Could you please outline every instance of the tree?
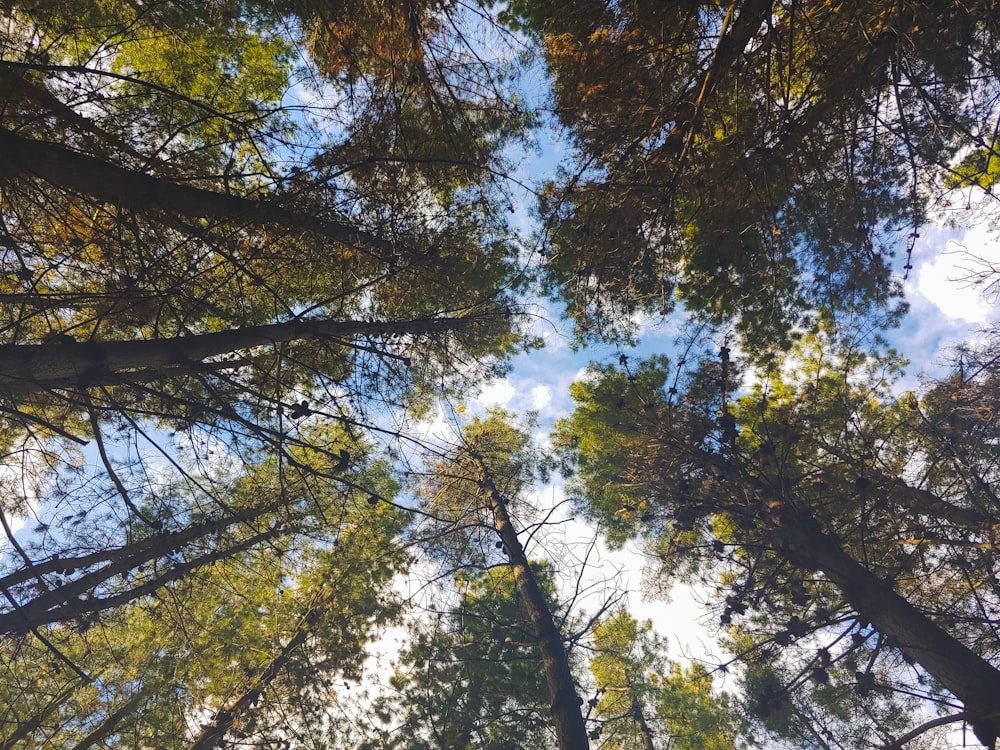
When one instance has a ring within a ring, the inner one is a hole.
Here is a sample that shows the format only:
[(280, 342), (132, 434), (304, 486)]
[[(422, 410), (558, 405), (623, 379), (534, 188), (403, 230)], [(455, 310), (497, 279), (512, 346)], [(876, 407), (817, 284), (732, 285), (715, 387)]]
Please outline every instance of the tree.
[(564, 750), (589, 748), (588, 733), (580, 707), (583, 702), (572, 674), (570, 652), (559, 626), (551, 600), (528, 557), (521, 535), (525, 531), (515, 525), (516, 508), (523, 505), (521, 497), (532, 478), (544, 473), (546, 466), (533, 455), (529, 436), (509, 423), (503, 413), (494, 413), (483, 419), (474, 419), (463, 431), (457, 449), (442, 454), (421, 484), (419, 491), (426, 499), (422, 506), (433, 522), (429, 529), (429, 538), (456, 567), (489, 568), (491, 558), (501, 551), (522, 611), (523, 627), (533, 644), (537, 661), (544, 676), (551, 703), (549, 709), (559, 748)]
[[(128, 599), (78, 600), (118, 574), (180, 551), (190, 562), (133, 590), (138, 597), (228, 553), (204, 541), (255, 524), (288, 503), (281, 491), (249, 509), (231, 506), (224, 487), (200, 484), (195, 464), (221, 452), (252, 470), (262, 449), (276, 458), (279, 477), (311, 471), (351, 484), (346, 472), (369, 449), (365, 434), (390, 408), (419, 408), (429, 392), (496, 366), (517, 344), (510, 244), (498, 205), (505, 196), (481, 174), (503, 166), (497, 153), (526, 122), (503, 101), (507, 78), (501, 65), (476, 56), (445, 71), (438, 56), (466, 45), (461, 25), (444, 10), (413, 6), (406, 39), (366, 27), (375, 17), (358, 17), (352, 35), (373, 35), (385, 44), (354, 56), (332, 43), (310, 4), (243, 4), (220, 1), (189, 8), (165, 3), (45, 3), (7, 6), (2, 73), (6, 104), (0, 138), (3, 223), (0, 395), (6, 463), (38, 492), (20, 492), (3, 514), (13, 556), (3, 630), (20, 633), (65, 618), (85, 618)], [(403, 116), (424, 122), (417, 141), (442, 146), (432, 155), (365, 139), (365, 128), (404, 129)], [(22, 519), (40, 504), (38, 530), (47, 558), (44, 562), (14, 537), (10, 518)], [(185, 489), (178, 496), (148, 477), (150, 451)], [(81, 530), (101, 527), (97, 548), (61, 547)], [(309, 38), (314, 55), (292, 66), (297, 33)], [(71, 450), (92, 440), (98, 469), (87, 479), (84, 454)], [(278, 532), (259, 530), (230, 549), (265, 544)], [(80, 573), (52, 590), (40, 578), (62, 570)], [(423, 70), (420, 86), (402, 83), (419, 63)], [(447, 142), (429, 134), (432, 127), (449, 131)], [(398, 107), (377, 111), (390, 98)], [(35, 586), (46, 593), (23, 598)]]
[[(459, 592), (458, 605), (414, 625), (408, 645), (396, 660), (389, 693), (377, 703), (376, 712), (387, 728), (361, 747), (400, 750), (415, 748), (484, 748), (499, 749), (556, 747), (549, 708), (551, 699), (543, 676), (538, 669), (539, 659), (528, 614), (517, 592), (511, 567), (502, 565), (456, 581)], [(549, 568), (536, 564), (531, 569), (551, 599), (554, 592)]]
[[(492, 5), (401, 0), (141, 2), (4, 3), (0, 139), (0, 507), (0, 650), (4, 655), (2, 746), (332, 746), (364, 733), (336, 711), (332, 675), (354, 684), (373, 637), (400, 612), (389, 583), (408, 561), (404, 543), (469, 583), (435, 622), (421, 622), (394, 681), (409, 696), (384, 717), (406, 729), (366, 745), (508, 743), (519, 728), (552, 725), (533, 744), (585, 749), (595, 733), (574, 654), (591, 626), (576, 626), (551, 583), (559, 564), (529, 559), (536, 523), (523, 495), (547, 471), (525, 434), (497, 414), (474, 422), (404, 495), (395, 483), (403, 420), (492, 371), (525, 342), (517, 311), (528, 280), (509, 218), (509, 155), (534, 119), (515, 96), (521, 39), (492, 21)], [(951, 379), (907, 400), (893, 397), (878, 371), (893, 359), (842, 347), (828, 334), (847, 311), (875, 326), (899, 313), (886, 255), (901, 223), (915, 232), (934, 189), (991, 189), (995, 171), (996, 9), (990, 4), (761, 2), (649, 4), (515, 0), (501, 12), (510, 25), (544, 43), (561, 121), (573, 132), (580, 163), (544, 192), (546, 285), (594, 335), (617, 332), (635, 310), (670, 309), (676, 292), (699, 317), (732, 326), (759, 368), (751, 397), (732, 396), (746, 371), (727, 345), (666, 385), (667, 360), (602, 372), (576, 389), (581, 406), (560, 434), (570, 461), (577, 461), (589, 513), (617, 540), (643, 534), (667, 565), (726, 587), (719, 617), (733, 646), (747, 655), (750, 703), (770, 731), (823, 744), (815, 722), (869, 724), (899, 745), (912, 703), (885, 697), (894, 689), (953, 706), (987, 745), (998, 736), (996, 642), (994, 354), (969, 351)], [(705, 671), (665, 672), (625, 618), (602, 625), (594, 674), (606, 690), (591, 707), (619, 743), (650, 745), (655, 735), (725, 745), (735, 734), (726, 702), (701, 689)], [(426, 700), (434, 681), (449, 679), (446, 706)], [(849, 690), (869, 699), (856, 714), (841, 710)], [(805, 683), (795, 708), (802, 722), (775, 719)]]
[(657, 747), (688, 749), (732, 750), (743, 733), (728, 694), (713, 691), (712, 677), (699, 663), (685, 668), (664, 658), (665, 645), (656, 639), (649, 622), (639, 623), (625, 611), (609, 616), (594, 628), (594, 653), (590, 667), (596, 681), (599, 698), (591, 701), (601, 722), (599, 732), (603, 747), (616, 750), (638, 749), (653, 750)]
[[(565, 301), (584, 338), (627, 330), (634, 311), (669, 312), (678, 297), (688, 309), (715, 323), (730, 321), (745, 335), (745, 351), (759, 351), (785, 339), (790, 330), (810, 327), (819, 310), (883, 316), (898, 303), (898, 277), (910, 269), (910, 251), (929, 207), (946, 187), (991, 186), (996, 163), (995, 120), (997, 10), (994, 3), (844, 2), (748, 0), (729, 2), (560, 2), (556, 0), (518, 0), (510, 4), (507, 17), (541, 41), (554, 85), (554, 110), (575, 144), (562, 178), (551, 184), (541, 201), (545, 282), (551, 295)], [(903, 246), (906, 260), (891, 261)]]
[[(78, 619), (63, 613), (63, 620), (34, 628), (41, 636), (8, 636), (3, 639), (3, 710), (0, 735), (3, 747), (94, 747), (110, 742), (129, 746), (210, 748), (228, 746), (275, 747), (279, 742), (321, 743), (327, 717), (337, 709), (332, 681), (358, 681), (371, 637), (399, 614), (399, 604), (388, 589), (393, 577), (408, 561), (397, 540), (405, 516), (385, 502), (374, 507), (360, 491), (341, 492), (334, 483), (306, 475), (301, 482), (283, 487), (295, 497), (275, 511), (244, 522), (246, 527), (200, 543), (219, 551), (209, 564), (195, 565), (183, 559), (191, 544), (133, 567), (121, 564), (102, 586), (80, 598), (89, 615)], [(259, 476), (239, 481), (229, 499), (234, 505), (253, 506), (255, 495), (266, 495), (277, 490), (276, 461), (259, 468)], [(248, 532), (256, 523), (273, 532), (280, 523), (290, 528), (249, 544), (233, 544), (226, 536)], [(114, 599), (118, 588), (144, 588), (143, 595), (105, 609), (93, 605), (95, 601)], [(392, 491), (383, 467), (371, 467), (369, 479)], [(36, 580), (56, 585), (60, 574), (38, 574)], [(179, 567), (184, 575), (157, 581)]]
[(0, 564), (0, 646), (5, 653), (3, 746), (126, 744), (217, 746), (234, 742), (266, 746), (330, 728), (326, 672), (354, 679), (369, 639), (397, 610), (384, 587), (406, 558), (394, 544), (403, 524), (390, 505), (396, 490), (385, 467), (370, 459), (393, 414), (425, 408), (431, 393), (476, 380), (518, 346), (516, 247), (506, 226), (507, 203), (502, 152), (531, 119), (508, 102), (512, 84), (504, 62), (471, 50), (467, 21), (452, 8), (399, 2), (390, 14), (297, 3), (112, 3), (8, 3), (3, 6), (0, 147), (0, 405), (5, 491), (0, 514), (7, 541)]
[[(632, 332), (637, 312), (670, 312), (679, 299), (698, 321), (730, 333), (692, 372), (665, 372), (668, 362), (598, 371), (593, 381), (577, 385), (580, 406), (563, 431), (564, 447), (578, 462), (588, 510), (614, 540), (643, 535), (678, 573), (709, 576), (720, 573), (720, 624), (726, 627), (756, 611), (751, 637), (737, 631), (732, 642), (754, 659), (796, 653), (793, 644), (816, 630), (832, 648), (801, 650), (795, 668), (776, 669), (797, 689), (811, 680), (815, 714), (830, 706), (838, 674), (865, 696), (899, 685), (947, 705), (950, 691), (984, 743), (994, 744), (996, 707), (983, 697), (996, 692), (995, 639), (989, 626), (991, 574), (979, 559), (991, 526), (988, 456), (956, 468), (928, 421), (915, 420), (879, 379), (878, 368), (894, 369), (893, 359), (840, 346), (830, 331), (877, 329), (896, 319), (898, 287), (888, 259), (905, 247), (904, 278), (919, 225), (944, 190), (992, 188), (994, 103), (996, 8), (992, 5), (897, 3), (555, 3), (526, 1), (511, 4), (508, 17), (544, 43), (558, 116), (574, 140), (574, 154), (542, 198), (544, 277), (549, 293), (567, 303), (583, 340)], [(825, 339), (813, 373), (790, 383), (780, 375), (806, 353), (792, 343), (805, 335)], [(746, 401), (733, 397), (746, 373), (729, 355), (736, 347), (757, 364), (753, 382), (765, 384)], [(895, 742), (902, 730), (884, 720), (895, 708), (887, 700), (867, 718)], [(872, 660), (853, 669), (834, 667), (869, 641), (875, 637)], [(771, 687), (757, 706), (772, 717), (790, 693)]]
[[(952, 718), (967, 720), (985, 746), (993, 746), (997, 735), (995, 699), (1000, 673), (993, 662), (998, 646), (991, 624), (995, 603), (992, 562), (993, 410), (974, 407), (996, 380), (994, 350), (965, 354), (953, 378), (918, 395), (892, 396), (890, 386), (896, 365), (891, 358), (845, 347), (830, 333), (805, 338), (790, 360), (759, 369), (750, 394), (732, 403), (723, 385), (723, 367), (736, 368), (727, 355), (707, 357), (667, 385), (669, 363), (661, 359), (622, 369), (604, 368), (573, 387), (578, 409), (560, 428), (560, 442), (576, 463), (587, 511), (621, 540), (635, 535), (647, 539), (667, 570), (716, 579), (721, 625), (734, 627), (733, 646), (748, 662), (766, 665), (780, 658), (784, 665), (753, 678), (755, 711), (766, 718), (774, 716), (803, 685), (817, 685), (812, 711), (836, 717), (836, 696), (867, 699), (869, 720), (888, 742), (901, 735), (900, 726), (879, 721), (902, 704), (876, 706), (888, 692), (903, 691), (944, 707), (960, 704), (963, 710)], [(960, 414), (973, 438), (954, 450), (955, 434), (941, 428)], [(954, 411), (950, 406), (964, 399), (971, 408)]]

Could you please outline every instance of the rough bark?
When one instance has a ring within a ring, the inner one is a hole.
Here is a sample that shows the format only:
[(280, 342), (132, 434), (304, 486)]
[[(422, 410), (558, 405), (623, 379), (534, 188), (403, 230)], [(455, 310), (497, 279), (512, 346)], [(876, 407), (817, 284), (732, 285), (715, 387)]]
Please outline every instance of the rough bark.
[(522, 598), (530, 619), (537, 649), (541, 657), (546, 680), (552, 699), (551, 710), (560, 750), (587, 750), (590, 746), (585, 723), (581, 710), (582, 699), (578, 696), (570, 669), (568, 654), (545, 597), (531, 569), (522, 544), (508, 512), (506, 499), (497, 488), (489, 470), (478, 456), (474, 456), (482, 471), (482, 477), (479, 483), (493, 515), (496, 530), (507, 553), (516, 588)]
[(126, 375), (156, 374), (165, 370), (248, 349), (310, 338), (337, 339), (357, 336), (420, 335), (435, 332), (460, 330), (476, 320), (475, 315), (462, 318), (426, 318), (400, 322), (319, 320), (298, 320), (213, 333), (164, 339), (71, 342), (56, 340), (43, 344), (0, 345), (0, 392), (15, 401), (36, 392), (47, 390), (74, 389), (115, 385)]

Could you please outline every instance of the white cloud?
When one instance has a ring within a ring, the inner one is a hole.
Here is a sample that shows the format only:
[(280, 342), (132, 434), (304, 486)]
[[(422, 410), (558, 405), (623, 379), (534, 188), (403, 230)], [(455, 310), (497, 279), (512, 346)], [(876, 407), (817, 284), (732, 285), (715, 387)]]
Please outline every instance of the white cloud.
[(709, 663), (718, 662), (705, 626), (706, 614), (704, 602), (710, 598), (708, 592), (680, 584), (670, 586), (668, 591), (649, 585), (650, 570), (647, 564), (650, 559), (636, 542), (628, 542), (623, 548), (611, 550), (601, 538), (595, 539), (595, 528), (578, 515), (572, 504), (567, 501), (565, 483), (557, 482), (525, 494), (526, 503), (536, 509), (536, 517), (521, 521), (539, 521), (543, 515), (548, 523), (533, 534), (528, 552), (530, 558), (561, 561), (556, 572), (556, 582), (563, 599), (573, 599), (575, 611), (582, 616), (600, 610), (609, 602), (624, 597), (622, 601), (638, 620), (650, 619), (658, 633), (668, 639), (672, 647), (670, 658), (682, 662), (697, 660)]
[(506, 405), (512, 400), (515, 395), (516, 391), (513, 385), (507, 379), (502, 379), (486, 385), (481, 389), (477, 400), (484, 405), (490, 407), (501, 407)]
[(964, 280), (969, 276), (968, 267), (962, 264), (968, 257), (957, 251), (949, 251), (938, 256), (931, 262), (920, 265), (917, 290), (929, 300), (950, 320), (964, 320), (971, 323), (985, 323), (991, 307), (980, 291)]
[(448, 418), (443, 407), (439, 406), (433, 417), (421, 421), (414, 425), (414, 431), (423, 441), (434, 440), (446, 443), (454, 440), (456, 436), (456, 428), (454, 422)]
[(994, 307), (982, 284), (974, 281), (977, 275), (998, 276), (992, 269), (1000, 268), (1000, 244), (985, 227), (975, 226), (965, 231), (960, 240), (948, 239), (944, 249), (928, 261), (920, 264), (915, 289), (938, 308), (943, 315), (950, 320), (961, 320), (974, 324), (982, 324), (992, 317)]
[(531, 391), (532, 409), (540, 411), (552, 401), (552, 390), (548, 386), (542, 385), (536, 385)]

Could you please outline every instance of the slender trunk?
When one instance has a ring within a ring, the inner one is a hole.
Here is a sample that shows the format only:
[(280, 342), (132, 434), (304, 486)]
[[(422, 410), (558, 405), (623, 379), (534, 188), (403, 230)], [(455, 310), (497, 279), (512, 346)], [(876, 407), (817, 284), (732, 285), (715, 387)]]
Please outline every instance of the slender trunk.
[(497, 488), (488, 469), (479, 456), (473, 455), (482, 470), (483, 476), (479, 483), (493, 514), (496, 530), (507, 552), (516, 588), (526, 606), (552, 700), (551, 708), (560, 750), (587, 750), (590, 744), (581, 709), (582, 699), (578, 696), (569, 666), (568, 655), (559, 630), (554, 621), (550, 608), (529, 564), (519, 537), (507, 510), (507, 501)]
[(676, 124), (673, 133), (681, 138), (668, 138), (680, 163), (683, 163), (694, 140), (701, 122), (706, 102), (710, 99), (720, 82), (720, 71), (737, 69), (736, 61), (774, 9), (772, 0), (749, 0), (736, 16), (736, 9), (740, 2), (733, 0), (722, 26), (722, 30), (710, 63), (695, 90), (691, 88), (683, 98), (674, 118)]
[(116, 565), (116, 569), (106, 577), (111, 577), (179, 549), (195, 541), (223, 531), (237, 524), (245, 524), (285, 506), (286, 500), (279, 499), (259, 506), (238, 510), (221, 517), (189, 525), (175, 532), (166, 532), (144, 538), (123, 546), (75, 556), (57, 556), (38, 561), (0, 577), (0, 586), (11, 588), (45, 575), (56, 574), (67, 574), (104, 563)]
[(133, 696), (109, 716), (72, 748), (72, 750), (85, 750), (99, 743), (109, 735), (118, 731), (119, 725), (124, 719), (136, 715), (137, 711), (148, 698), (142, 691)]
[(296, 651), (306, 642), (311, 628), (319, 613), (318, 608), (319, 604), (314, 603), (298, 626), (293, 636), (245, 691), (215, 713), (210, 721), (202, 725), (202, 729), (189, 746), (189, 750), (211, 750), (221, 745), (227, 733), (240, 718), (254, 708), (262, 697), (264, 691), (284, 669)]
[(916, 513), (943, 519), (950, 524), (973, 530), (988, 531), (994, 522), (988, 515), (971, 508), (957, 506), (926, 490), (909, 486), (902, 479), (896, 478), (886, 481), (887, 498), (890, 502)]
[(52, 623), (93, 616), (103, 611), (119, 607), (151, 593), (171, 582), (182, 579), (195, 570), (238, 554), (269, 540), (284, 535), (286, 531), (275, 528), (248, 538), (227, 548), (210, 552), (185, 562), (171, 564), (160, 573), (146, 576), (142, 582), (103, 597), (92, 595), (94, 588), (115, 575), (126, 573), (140, 564), (161, 560), (161, 555), (146, 555), (133, 559), (110, 563), (106, 566), (38, 596), (22, 606), (12, 602), (12, 610), (0, 614), (0, 634), (23, 634)]
[(357, 336), (416, 335), (459, 330), (476, 321), (477, 315), (459, 318), (426, 318), (407, 321), (372, 321), (298, 320), (213, 333), (162, 339), (72, 342), (54, 341), (44, 344), (0, 345), (0, 393), (17, 399), (42, 390), (86, 388), (119, 384), (123, 375), (148, 373), (199, 362), (206, 359), (252, 348), (311, 338), (330, 339), (346, 339)]
[(0, 739), (0, 750), (12, 750), (23, 740), (31, 736), (43, 726), (48, 718), (64, 707), (65, 703), (79, 687), (79, 682), (71, 681), (31, 718), (18, 724), (11, 734)]
[(655, 750), (653, 739), (653, 732), (645, 717), (642, 707), (638, 700), (633, 695), (631, 708), (633, 717), (639, 727), (642, 739), (644, 750)]
[[(33, 71), (23, 69), (19, 70), (0, 66), (0, 87), (4, 100), (10, 102), (14, 100), (32, 102), (42, 110), (58, 118), (62, 124), (80, 133), (84, 133), (140, 162), (149, 162), (149, 157), (142, 154), (131, 145), (120, 138), (103, 129), (94, 122), (78, 113), (58, 98), (45, 86), (33, 80)], [(168, 162), (156, 162), (156, 166), (161, 166), (167, 170), (176, 171), (173, 165)]]
[(63, 146), (23, 137), (0, 127), (0, 175), (12, 176), (33, 175), (49, 183), (136, 210), (161, 210), (186, 216), (220, 220), (233, 220), (256, 224), (277, 224), (287, 228), (310, 231), (380, 259), (392, 258), (398, 251), (391, 242), (345, 223), (288, 209), (272, 201), (256, 200), (181, 184), (117, 166), (104, 160)]

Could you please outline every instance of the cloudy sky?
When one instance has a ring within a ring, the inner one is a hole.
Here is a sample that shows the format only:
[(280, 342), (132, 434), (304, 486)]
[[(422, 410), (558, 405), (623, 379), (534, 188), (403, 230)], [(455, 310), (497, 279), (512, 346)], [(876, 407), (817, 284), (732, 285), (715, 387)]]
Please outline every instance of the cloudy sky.
[[(921, 376), (941, 373), (950, 346), (981, 338), (985, 329), (1000, 318), (989, 290), (972, 282), (973, 275), (1000, 267), (1000, 244), (985, 224), (958, 229), (946, 227), (943, 220), (922, 228), (912, 258), (913, 269), (903, 287), (911, 310), (898, 330), (886, 332), (890, 343), (912, 362), (902, 386), (915, 388)], [(704, 625), (708, 624), (697, 591), (675, 588), (668, 603), (649, 593), (644, 585), (644, 556), (635, 544), (614, 552), (594, 540), (594, 531), (567, 511), (558, 529), (559, 544), (570, 546), (580, 560), (586, 554), (585, 577), (588, 593), (578, 606), (592, 613), (610, 593), (626, 590), (628, 603), (637, 616), (653, 619), (659, 631), (670, 639), (670, 658), (705, 658), (712, 662), (711, 654), (718, 654)], [(517, 413), (532, 411), (538, 414), (537, 442), (544, 447), (551, 423), (570, 412), (569, 385), (582, 374), (589, 361), (616, 362), (620, 352), (612, 347), (598, 347), (576, 352), (571, 346), (567, 326), (552, 318), (538, 321), (536, 332), (547, 340), (545, 349), (518, 357), (509, 376), (484, 386), (466, 405), (468, 415), (499, 407)], [(662, 327), (646, 330), (638, 348), (643, 352), (669, 349), (672, 333)], [(566, 499), (561, 482), (539, 488), (535, 499), (540, 507), (551, 508)], [(447, 434), (453, 421), (442, 412), (434, 428), (442, 437)], [(546, 557), (546, 543), (541, 541), (542, 548), (529, 551), (537, 557)]]

